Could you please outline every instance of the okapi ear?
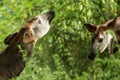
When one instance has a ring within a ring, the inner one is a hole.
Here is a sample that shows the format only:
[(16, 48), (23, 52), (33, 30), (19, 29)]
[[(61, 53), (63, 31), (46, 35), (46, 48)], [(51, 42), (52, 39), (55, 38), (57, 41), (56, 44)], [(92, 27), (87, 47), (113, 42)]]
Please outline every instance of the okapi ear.
[(107, 26), (111, 28), (112, 26), (113, 28), (117, 20), (117, 16), (116, 18), (110, 21), (107, 25)]
[(105, 31), (109, 29), (109, 27), (107, 26), (100, 26), (99, 30), (101, 31)]
[(5, 39), (4, 42), (4, 43), (8, 45), (12, 42), (15, 37), (17, 36), (18, 32), (17, 32), (13, 34), (8, 35)]
[(88, 30), (90, 32), (95, 32), (96, 30), (96, 26), (92, 24), (86, 23), (84, 25)]

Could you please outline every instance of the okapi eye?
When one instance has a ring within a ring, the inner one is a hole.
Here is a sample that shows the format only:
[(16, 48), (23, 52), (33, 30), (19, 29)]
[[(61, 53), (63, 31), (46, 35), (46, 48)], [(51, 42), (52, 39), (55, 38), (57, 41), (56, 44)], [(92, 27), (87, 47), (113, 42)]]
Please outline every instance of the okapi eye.
[(41, 24), (40, 18), (38, 21), (39, 24)]
[(103, 38), (99, 38), (98, 41), (98, 42), (102, 43), (100, 42), (103, 42)]

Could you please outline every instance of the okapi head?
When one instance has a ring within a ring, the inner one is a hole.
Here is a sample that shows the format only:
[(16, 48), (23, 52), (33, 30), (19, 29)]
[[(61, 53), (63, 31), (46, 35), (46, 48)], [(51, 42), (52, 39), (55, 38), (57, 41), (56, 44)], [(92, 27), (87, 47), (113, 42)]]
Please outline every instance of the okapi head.
[[(20, 43), (25, 46), (22, 47), (27, 50), (28, 54), (29, 58), (30, 57), (33, 51), (33, 49), (35, 45), (35, 44), (37, 41), (39, 39), (44, 36), (48, 32), (50, 28), (50, 24), (52, 20), (55, 16), (55, 12), (52, 10), (50, 10), (50, 11), (36, 16), (32, 19), (28, 21), (24, 27), (28, 28), (27, 29), (24, 34), (23, 39), (24, 40)], [(9, 45), (14, 38), (18, 33), (17, 31), (16, 33), (10, 34), (4, 41), (4, 43)]]
[(90, 52), (88, 56), (89, 59), (92, 60), (94, 59), (96, 55), (95, 52), (97, 49), (101, 54), (108, 46), (109, 52), (110, 53), (114, 52), (113, 51), (113, 44), (114, 40), (113, 42), (113, 36), (109, 33), (106, 31), (109, 29), (113, 29), (111, 28), (115, 25), (116, 19), (111, 19), (113, 20), (110, 20), (103, 24), (97, 25), (87, 23), (83, 25), (88, 29), (88, 31), (93, 33), (91, 41), (91, 45)]

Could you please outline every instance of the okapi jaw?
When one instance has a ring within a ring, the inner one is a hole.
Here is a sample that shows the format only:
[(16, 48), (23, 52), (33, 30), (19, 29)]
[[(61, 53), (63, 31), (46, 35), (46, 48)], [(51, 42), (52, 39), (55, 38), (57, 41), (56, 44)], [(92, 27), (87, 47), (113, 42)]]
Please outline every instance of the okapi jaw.
[[(55, 16), (55, 12), (52, 10), (49, 11), (43, 14), (35, 16), (34, 18), (28, 21), (24, 27), (27, 28), (27, 29), (24, 34), (23, 37), (23, 41), (22, 39), (21, 45), (25, 44), (25, 46), (23, 46), (23, 49), (27, 50), (29, 58), (31, 56), (34, 48), (35, 44), (37, 41), (39, 39), (45, 35), (46, 35), (50, 28), (50, 24), (52, 20)], [(11, 42), (18, 33), (17, 31), (16, 33), (9, 35), (4, 41), (5, 44), (10, 44)]]

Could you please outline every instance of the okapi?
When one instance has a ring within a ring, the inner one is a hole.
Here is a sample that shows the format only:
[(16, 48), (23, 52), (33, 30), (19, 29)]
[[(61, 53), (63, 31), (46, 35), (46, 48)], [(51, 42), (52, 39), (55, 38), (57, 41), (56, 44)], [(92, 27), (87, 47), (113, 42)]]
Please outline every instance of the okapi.
[(0, 80), (7, 80), (14, 77), (18, 76), (23, 71), (25, 67), (25, 62), (23, 58), (23, 52), (21, 51), (25, 50), (26, 51), (29, 58), (30, 58), (33, 52), (34, 47), (36, 42), (37, 42), (37, 40), (44, 36), (48, 32), (50, 28), (50, 24), (52, 20), (55, 16), (55, 12), (52, 10), (50, 10), (50, 11), (36, 16), (25, 24), (25, 26), (20, 29), (20, 31), (9, 35), (4, 41), (8, 46), (7, 48), (2, 51), (1, 50), (0, 57)]
[(112, 35), (108, 32), (106, 31), (108, 30), (112, 30), (115, 34), (119, 44), (120, 44), (120, 17), (116, 17), (116, 18), (109, 20), (103, 24), (97, 25), (87, 23), (83, 25), (88, 29), (88, 31), (93, 33), (92, 39), (91, 43), (93, 44), (91, 44), (90, 53), (88, 56), (89, 59), (93, 60), (95, 58), (96, 54), (95, 55), (95, 50), (97, 50), (101, 53), (108, 47), (109, 52), (110, 54), (114, 52), (112, 51), (117, 48), (114, 48), (113, 50), (114, 39)]

